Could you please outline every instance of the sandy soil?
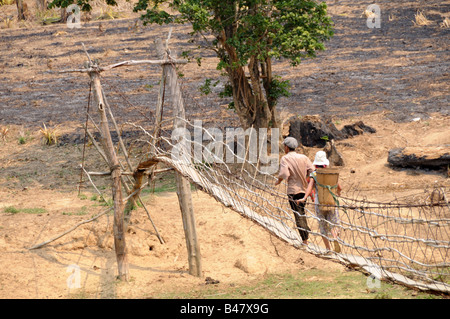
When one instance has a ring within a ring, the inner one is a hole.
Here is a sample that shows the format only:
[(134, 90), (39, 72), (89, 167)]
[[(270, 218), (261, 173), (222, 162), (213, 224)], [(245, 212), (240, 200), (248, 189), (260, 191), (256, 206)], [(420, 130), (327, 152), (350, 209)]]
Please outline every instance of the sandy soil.
[[(104, 65), (130, 59), (146, 59), (155, 55), (152, 46), (154, 38), (167, 35), (169, 28), (137, 25), (135, 16), (127, 19), (84, 22), (82, 29), (70, 30), (60, 25), (39, 26), (34, 22), (26, 26), (0, 29), (0, 127), (9, 129), (0, 144), (0, 298), (122, 298), (149, 297), (162, 291), (175, 289), (188, 290), (205, 284), (205, 278), (210, 277), (224, 285), (240, 284), (263, 277), (267, 273), (315, 268), (345, 271), (342, 265), (323, 260), (287, 245), (236, 213), (226, 209), (200, 191), (193, 192), (194, 206), (203, 259), (204, 278), (189, 276), (181, 218), (175, 192), (168, 192), (144, 197), (152, 218), (165, 243), (161, 245), (143, 208), (133, 211), (132, 224), (127, 235), (131, 278), (128, 284), (115, 282), (116, 266), (112, 234), (112, 215), (104, 216), (37, 250), (27, 250), (30, 246), (47, 240), (106, 208), (92, 197), (96, 191), (86, 186), (78, 197), (79, 169), (83, 148), (76, 136), (81, 136), (88, 93), (88, 79), (80, 75), (59, 74), (54, 71), (82, 66), (85, 59), (81, 46), (83, 41), (90, 53)], [(450, 144), (448, 66), (449, 30), (438, 25), (449, 12), (449, 1), (408, 1), (393, 5), (390, 1), (378, 1), (383, 11), (382, 29), (368, 29), (362, 14), (369, 3), (356, 4), (352, 1), (328, 1), (336, 27), (336, 35), (317, 59), (306, 62), (295, 70), (280, 62), (276, 66), (277, 72), (291, 79), (294, 95), (280, 102), (280, 114), (284, 119), (292, 115), (330, 114), (338, 127), (360, 120), (378, 131), (373, 134), (366, 134), (336, 143), (346, 162), (340, 173), (345, 195), (357, 195), (382, 200), (439, 186), (450, 187), (447, 170), (395, 169), (387, 165), (387, 152), (394, 147)], [(160, 69), (143, 67), (122, 69), (106, 74), (103, 79), (112, 104), (117, 104), (114, 111), (121, 122), (142, 118), (136, 110), (153, 111), (147, 102), (156, 100)], [(226, 101), (218, 100), (218, 87), (207, 97), (201, 96), (198, 89), (206, 77), (217, 77), (214, 57), (206, 55), (200, 73), (195, 64), (184, 67), (183, 90), (192, 104), (188, 109), (189, 118), (202, 118), (205, 125), (217, 126), (238, 125), (236, 117), (225, 108)], [(43, 145), (39, 131), (43, 122), (52, 127), (58, 125), (60, 136), (66, 134), (69, 142), (50, 147)], [(186, 27), (175, 27), (171, 43), (179, 52), (188, 48)], [(69, 265), (80, 267), (80, 289), (68, 289)], [(414, 13), (422, 7), (434, 24), (421, 27), (413, 25)], [(86, 163), (93, 170), (103, 170), (93, 146), (87, 148)], [(14, 7), (0, 7), (0, 20), (14, 13)], [(312, 159), (317, 149), (305, 147), (304, 152)], [(122, 95), (126, 95), (128, 104), (123, 105)], [(159, 183), (170, 177), (162, 174)], [(4, 210), (12, 206), (20, 212)]]

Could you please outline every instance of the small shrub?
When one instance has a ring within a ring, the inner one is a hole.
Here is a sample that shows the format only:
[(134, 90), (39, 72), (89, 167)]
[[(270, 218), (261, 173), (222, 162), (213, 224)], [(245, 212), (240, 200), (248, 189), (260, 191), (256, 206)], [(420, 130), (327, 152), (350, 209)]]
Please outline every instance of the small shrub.
[(21, 134), (19, 136), (18, 143), (21, 144), (25, 144), (28, 140), (28, 139), (25, 135)]
[(44, 127), (40, 129), (41, 134), (43, 135), (43, 141), (45, 145), (52, 145), (57, 143), (58, 134), (57, 127), (53, 128), (47, 128), (44, 122), (43, 125)]

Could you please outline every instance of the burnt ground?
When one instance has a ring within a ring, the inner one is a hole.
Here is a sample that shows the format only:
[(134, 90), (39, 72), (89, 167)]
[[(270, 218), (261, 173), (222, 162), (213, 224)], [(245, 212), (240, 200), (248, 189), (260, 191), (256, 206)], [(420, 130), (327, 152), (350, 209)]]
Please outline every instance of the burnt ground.
[[(330, 14), (335, 24), (335, 36), (326, 44), (327, 50), (319, 53), (317, 58), (305, 61), (297, 68), (290, 67), (286, 61), (275, 62), (275, 73), (291, 80), (291, 97), (279, 100), (280, 114), (291, 113), (301, 115), (326, 114), (336, 117), (351, 117), (384, 111), (387, 118), (400, 122), (419, 117), (423, 119), (436, 112), (446, 116), (450, 114), (449, 99), (449, 53), (450, 29), (439, 26), (450, 11), (450, 1), (380, 1), (376, 3), (381, 8), (381, 28), (368, 29), (363, 12), (372, 1), (328, 1)], [(153, 43), (157, 37), (166, 38), (171, 26), (141, 26), (135, 16), (127, 19), (84, 22), (81, 28), (70, 29), (63, 25), (38, 26), (16, 29), (4, 29), (0, 31), (0, 125), (13, 124), (27, 126), (55, 125), (69, 121), (84, 122), (89, 88), (87, 76), (82, 74), (58, 74), (60, 70), (81, 67), (86, 59), (82, 49), (83, 42), (91, 55), (104, 65), (132, 59), (152, 59), (156, 58)], [(117, 69), (103, 74), (103, 83), (111, 103), (118, 105), (116, 112), (123, 121), (139, 117), (139, 112), (131, 112), (134, 107), (150, 115), (155, 106), (160, 70), (154, 66), (136, 66)], [(216, 60), (211, 53), (205, 51), (203, 65), (199, 67), (193, 62), (179, 70), (184, 74), (183, 87), (189, 116), (206, 120), (227, 114), (229, 125), (238, 125), (231, 111), (224, 112), (228, 101), (219, 99), (220, 84), (207, 97), (201, 96), (199, 88), (207, 78), (224, 79), (215, 69)], [(188, 42), (188, 26), (173, 26), (171, 49), (179, 53), (194, 47)], [(413, 21), (417, 10), (422, 10), (432, 23), (426, 26), (416, 26)]]

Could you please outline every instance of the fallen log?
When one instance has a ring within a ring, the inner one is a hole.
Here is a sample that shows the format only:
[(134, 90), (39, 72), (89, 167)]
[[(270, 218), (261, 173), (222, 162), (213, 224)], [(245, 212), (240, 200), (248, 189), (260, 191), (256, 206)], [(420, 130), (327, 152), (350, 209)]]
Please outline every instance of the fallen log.
[(429, 168), (447, 168), (450, 164), (450, 145), (444, 145), (440, 146), (412, 147), (397, 148), (391, 149), (388, 154), (388, 163), (392, 165), (392, 166), (418, 168), (418, 167)]

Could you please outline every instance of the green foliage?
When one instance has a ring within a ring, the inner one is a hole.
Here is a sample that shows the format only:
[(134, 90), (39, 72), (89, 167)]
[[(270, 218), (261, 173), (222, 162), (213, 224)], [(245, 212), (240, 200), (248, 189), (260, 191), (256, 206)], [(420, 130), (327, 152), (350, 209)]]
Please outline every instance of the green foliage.
[[(162, 24), (173, 23), (192, 23), (193, 34), (211, 33), (216, 37), (212, 44), (219, 50), (221, 45), (225, 44), (235, 48), (238, 57), (238, 61), (222, 59), (219, 68), (228, 67), (236, 67), (246, 65), (251, 57), (257, 57), (260, 61), (269, 58), (289, 58), (293, 65), (298, 65), (304, 57), (314, 57), (316, 51), (325, 49), (323, 43), (333, 35), (331, 19), (327, 15), (327, 4), (311, 0), (276, 0), (272, 1), (262, 0), (237, 0), (233, 1), (205, 0), (176, 0), (172, 1), (152, 0), (139, 0), (134, 11), (146, 11), (142, 16), (143, 24), (152, 23)], [(160, 4), (166, 3), (181, 14), (171, 15), (160, 8)]]
[(271, 97), (275, 100), (277, 100), (281, 97), (289, 97), (290, 95), (289, 88), (290, 84), (289, 80), (281, 80), (281, 78), (277, 76), (273, 78), (270, 86), (269, 95)]
[(9, 206), (3, 209), (4, 214), (5, 213), (14, 214), (16, 214), (20, 212), (20, 210), (12, 206)]
[(13, 206), (8, 206), (3, 209), (3, 212), (6, 213), (12, 214), (16, 214), (21, 212), (27, 214), (42, 214), (46, 212), (46, 210), (42, 208), (24, 208), (20, 209), (16, 208)]
[(86, 200), (87, 198), (88, 197), (84, 194), (81, 194), (78, 196), (80, 200)]
[(60, 21), (60, 13), (56, 10), (36, 10), (35, 16), (37, 21), (39, 21), (41, 24), (46, 25), (58, 22)]
[[(232, 87), (230, 83), (226, 83), (222, 92), (219, 93), (220, 98), (231, 97), (233, 96)], [(230, 102), (228, 105), (228, 109), (233, 110), (235, 110), (235, 106), (234, 102)]]
[(199, 88), (200, 92), (204, 95), (207, 95), (211, 93), (212, 91), (212, 87), (216, 87), (219, 82), (219, 81), (212, 82), (212, 79), (208, 78), (204, 81), (206, 82)]
[(32, 139), (29, 132), (20, 131), (19, 134), (18, 140), (18, 144), (25, 144)]
[(25, 144), (27, 140), (26, 137), (22, 136), (21, 135), (18, 139), (18, 143), (21, 144)]
[(230, 83), (227, 83), (226, 85), (225, 83), (224, 90), (219, 94), (221, 98), (228, 97), (232, 97), (232, 87)]
[[(66, 8), (72, 4), (76, 4), (80, 7), (81, 11), (83, 11), (88, 12), (92, 10), (92, 6), (89, 4), (90, 0), (54, 0), (48, 4), (48, 8), (50, 9), (58, 7), (65, 8)], [(113, 6), (117, 5), (117, 2), (114, 0), (105, 0), (106, 4)]]

